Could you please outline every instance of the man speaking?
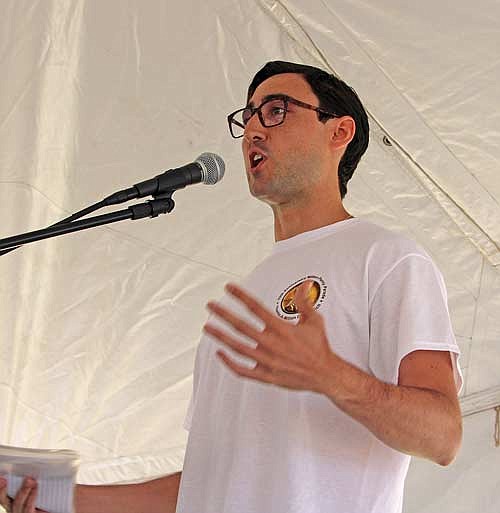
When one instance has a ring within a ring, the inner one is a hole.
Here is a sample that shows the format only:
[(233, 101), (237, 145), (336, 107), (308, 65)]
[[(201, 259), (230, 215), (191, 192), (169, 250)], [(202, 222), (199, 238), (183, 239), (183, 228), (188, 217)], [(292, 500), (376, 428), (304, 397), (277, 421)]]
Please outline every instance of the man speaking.
[(355, 92), (335, 76), (313, 67), (279, 61), (267, 63), (255, 76), (248, 90), (246, 105), (227, 117), (232, 136), (241, 140), (247, 178), (251, 194), (271, 207), (274, 217), (275, 244), (271, 254), (250, 273), (241, 285), (227, 284), (227, 294), (218, 302), (207, 303), (211, 313), (200, 342), (195, 363), (193, 393), (185, 425), (190, 433), (182, 472), (145, 483), (119, 486), (77, 486), (76, 513), (324, 513), (401, 513), (404, 482), (412, 454), (446, 466), (454, 459), (461, 444), (462, 426), (457, 394), (462, 382), (457, 360), (459, 352), (451, 327), (443, 278), (428, 254), (413, 241), (349, 214), (342, 204), (347, 185), (368, 145), (368, 116)]

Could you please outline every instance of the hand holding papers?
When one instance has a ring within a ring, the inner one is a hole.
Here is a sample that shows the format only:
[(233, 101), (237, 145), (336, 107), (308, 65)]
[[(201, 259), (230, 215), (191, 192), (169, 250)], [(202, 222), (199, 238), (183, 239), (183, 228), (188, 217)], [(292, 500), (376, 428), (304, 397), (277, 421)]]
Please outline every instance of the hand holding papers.
[(31, 449), (0, 445), (0, 475), (6, 478), (8, 483), (7, 494), (11, 497), (15, 497), (22, 484), (25, 477), (30, 476), (38, 482), (38, 494), (36, 502), (36, 507), (52, 513), (73, 513), (73, 494), (79, 462), (79, 456), (76, 452), (68, 450), (51, 450)]

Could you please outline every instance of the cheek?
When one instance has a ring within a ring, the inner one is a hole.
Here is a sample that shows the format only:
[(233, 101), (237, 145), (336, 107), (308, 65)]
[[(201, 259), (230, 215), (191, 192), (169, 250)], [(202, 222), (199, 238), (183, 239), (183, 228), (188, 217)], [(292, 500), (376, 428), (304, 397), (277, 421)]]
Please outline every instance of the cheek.
[(290, 149), (284, 161), (287, 162), (288, 173), (296, 177), (295, 179), (304, 184), (317, 181), (321, 174), (323, 164), (321, 155), (317, 149), (311, 147), (310, 143), (305, 143)]

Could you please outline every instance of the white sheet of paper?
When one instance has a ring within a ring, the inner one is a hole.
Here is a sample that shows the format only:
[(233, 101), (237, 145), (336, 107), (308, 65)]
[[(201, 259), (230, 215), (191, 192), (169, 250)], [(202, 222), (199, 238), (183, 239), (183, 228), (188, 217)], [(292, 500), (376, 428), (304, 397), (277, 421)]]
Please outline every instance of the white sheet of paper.
[(31, 449), (0, 445), (0, 474), (8, 480), (7, 494), (13, 498), (21, 487), (25, 477), (31, 477), (37, 480), (38, 487), (36, 507), (52, 513), (74, 513), (73, 502), (74, 489), (79, 462), (78, 454), (73, 451), (62, 450), (58, 451)]

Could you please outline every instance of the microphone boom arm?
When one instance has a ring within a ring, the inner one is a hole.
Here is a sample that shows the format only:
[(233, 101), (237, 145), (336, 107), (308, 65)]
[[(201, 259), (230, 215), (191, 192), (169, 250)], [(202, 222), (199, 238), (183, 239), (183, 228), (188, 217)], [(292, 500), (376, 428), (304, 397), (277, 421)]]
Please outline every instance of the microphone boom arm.
[(2, 239), (0, 239), (0, 250), (10, 249), (25, 244), (69, 233), (124, 220), (129, 219), (135, 220), (147, 217), (156, 217), (161, 214), (170, 213), (176, 205), (171, 197), (173, 191), (157, 196), (152, 200), (130, 206), (126, 209), (63, 224), (54, 225), (46, 228)]

